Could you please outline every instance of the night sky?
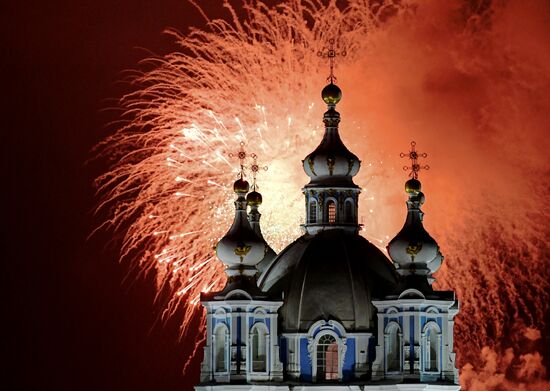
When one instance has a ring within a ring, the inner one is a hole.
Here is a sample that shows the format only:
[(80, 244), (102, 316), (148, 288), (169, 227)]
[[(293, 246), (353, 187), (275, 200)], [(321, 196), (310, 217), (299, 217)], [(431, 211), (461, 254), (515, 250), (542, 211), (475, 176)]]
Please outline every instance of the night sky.
[(158, 308), (152, 304), (154, 289), (152, 280), (124, 281), (127, 271), (126, 265), (117, 263), (117, 246), (107, 244), (112, 238), (104, 233), (85, 239), (101, 220), (92, 213), (97, 200), (94, 195), (93, 179), (105, 169), (104, 162), (85, 163), (93, 156), (90, 149), (115, 129), (108, 123), (118, 119), (119, 112), (107, 109), (116, 106), (116, 98), (131, 90), (130, 86), (120, 82), (124, 77), (123, 70), (135, 68), (139, 60), (149, 56), (145, 48), (162, 54), (174, 49), (173, 40), (161, 32), (169, 25), (185, 32), (189, 25), (201, 25), (204, 21), (193, 7), (181, 0), (54, 1), (11, 2), (2, 6), (3, 99), (2, 155), (4, 220), (2, 232), (2, 286), (7, 288), (7, 314), (3, 323), (8, 329), (1, 340), (4, 360), (1, 388), (9, 390), (190, 389), (189, 381), (183, 378), (181, 354), (186, 344), (177, 342), (177, 325), (155, 326)]
[[(136, 278), (125, 263), (119, 263), (119, 241), (104, 229), (87, 238), (108, 215), (93, 215), (98, 202), (92, 182), (110, 166), (106, 159), (92, 160), (95, 146), (118, 128), (113, 122), (120, 120), (117, 99), (137, 88), (124, 82), (128, 69), (144, 69), (139, 60), (181, 50), (163, 30), (170, 26), (184, 33), (192, 26), (204, 27), (205, 20), (187, 0), (111, 0), (81, 1), (55, 0), (49, 1), (11, 2), (2, 6), (0, 13), (3, 93), (2, 160), (3, 175), (2, 198), (3, 212), (1, 285), (7, 295), (0, 347), (3, 359), (0, 386), (1, 390), (190, 390), (198, 380), (198, 367), (191, 367), (192, 377), (183, 377), (182, 367), (190, 346), (178, 339), (178, 316), (166, 325), (158, 322), (164, 303), (153, 303), (156, 291), (153, 276)], [(485, 64), (505, 64), (489, 78), (481, 71), (478, 79), (454, 79), (455, 73), (444, 73), (448, 58), (442, 57), (435, 68), (428, 60), (417, 65), (420, 72), (408, 74), (400, 58), (408, 53), (414, 57), (417, 49), (407, 50), (407, 42), (435, 43), (443, 48), (455, 25), (449, 23), (448, 35), (431, 34), (432, 29), (411, 29), (408, 41), (389, 41), (387, 59), (396, 71), (383, 81), (399, 78), (415, 80), (435, 69), (435, 84), (424, 85), (414, 106), (398, 104), (408, 98), (405, 94), (392, 106), (378, 99), (380, 118), (393, 119), (383, 110), (395, 106), (403, 107), (405, 118), (409, 107), (418, 107), (417, 128), (428, 118), (422, 108), (441, 101), (449, 102), (449, 112), (442, 111), (439, 124), (453, 124), (455, 119), (477, 111), (479, 101), (502, 93), (497, 87), (513, 85), (507, 78), (519, 74), (518, 83), (527, 80), (526, 87), (519, 88), (518, 110), (524, 109), (518, 141), (501, 154), (542, 160), (547, 142), (548, 84), (545, 70), (531, 79), (531, 59), (545, 59), (544, 41), (548, 34), (547, 23), (540, 22), (538, 10), (516, 2), (519, 17), (511, 7), (497, 26), (509, 42), (486, 42), (496, 58)], [(469, 163), (473, 166), (483, 158), (484, 167), (501, 170), (499, 183), (513, 190), (517, 172), (507, 172), (517, 160), (499, 162), (501, 152), (492, 149), (492, 133), (479, 133), (472, 127), (470, 134), (484, 152)], [(510, 63), (498, 48), (512, 46), (527, 70), (516, 66), (507, 77)], [(211, 18), (227, 16), (220, 1), (211, 0), (202, 5)], [(497, 98), (493, 118), (510, 119)], [(371, 68), (373, 77), (389, 75), (383, 62)], [(440, 149), (456, 153), (462, 149), (451, 149), (453, 137), (440, 137), (448, 144)], [(548, 199), (547, 190), (537, 199), (525, 187), (526, 200)], [(524, 148), (530, 136), (536, 149)], [(532, 325), (545, 332), (540, 319)], [(521, 171), (530, 159), (519, 159)], [(534, 71), (548, 69), (535, 62)], [(519, 294), (525, 295), (525, 286), (517, 285)], [(380, 131), (381, 139), (395, 140)], [(438, 166), (441, 173), (453, 166)], [(513, 211), (522, 214), (524, 209), (515, 206)], [(489, 265), (487, 275), (493, 276), (493, 266)], [(525, 171), (526, 178), (536, 172)], [(459, 52), (469, 58), (471, 52)], [(545, 282), (544, 273), (536, 273)]]

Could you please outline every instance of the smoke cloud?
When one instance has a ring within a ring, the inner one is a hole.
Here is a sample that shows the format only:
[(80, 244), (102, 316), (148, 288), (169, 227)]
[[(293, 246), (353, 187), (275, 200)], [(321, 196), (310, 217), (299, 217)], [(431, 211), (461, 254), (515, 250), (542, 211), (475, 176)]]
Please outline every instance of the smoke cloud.
[[(381, 200), (377, 208), (380, 214), (365, 216), (366, 232), (382, 232), (391, 237), (402, 224), (404, 213), (392, 214), (396, 200), (404, 197), (390, 189), (401, 190), (404, 174), (399, 174), (401, 162), (396, 157), (400, 151), (406, 152), (408, 140), (416, 140), (418, 149), (429, 153), (427, 162), (432, 169), (419, 175), (427, 198), (425, 225), (440, 244), (447, 259), (437, 276), (436, 288), (456, 290), (462, 309), (456, 323), (455, 338), (462, 385), (468, 390), (548, 389), (543, 355), (547, 356), (548, 336), (545, 318), (548, 313), (549, 283), (549, 212), (544, 206), (549, 203), (550, 87), (550, 3), (541, 1), (473, 2), (410, 1), (381, 28), (371, 32), (357, 57), (338, 70), (345, 97), (342, 104), (344, 137), (361, 156), (369, 156), (369, 161), (384, 161), (384, 168), (363, 172), (367, 193)], [(360, 130), (345, 131), (349, 120), (364, 124)]]
[[(316, 54), (330, 37), (347, 50), (347, 56), (337, 58), (336, 75), (343, 91), (341, 131), (345, 144), (362, 159), (362, 169), (355, 180), (363, 189), (360, 201), (362, 234), (381, 248), (398, 232), (405, 219), (404, 164), (398, 153), (406, 152), (414, 139), (420, 152), (427, 152), (430, 170), (419, 173), (426, 200), (424, 225), (441, 246), (445, 261), (437, 275), (436, 289), (455, 290), (462, 306), (455, 324), (455, 348), (464, 390), (547, 389), (548, 333), (550, 210), (545, 206), (550, 204), (550, 3), (546, 1), (474, 1), (456, 0), (392, 1), (304, 2), (292, 0), (273, 7), (256, 1), (246, 2), (242, 15), (229, 5), (227, 20), (210, 22), (208, 31), (196, 29), (186, 35), (172, 32), (182, 50), (154, 60), (152, 70), (139, 73), (135, 81), (141, 88), (121, 102), (127, 110), (128, 124), (102, 144), (100, 151), (114, 162), (112, 170), (98, 179), (99, 190), (105, 197), (100, 207), (112, 210), (111, 226), (125, 233), (121, 256), (131, 259), (135, 268), (157, 274), (159, 289), (175, 293), (166, 308), (167, 317), (183, 307), (182, 335), (190, 341), (201, 339), (195, 328), (200, 292), (220, 288), (225, 274), (210, 249), (231, 223), (231, 194), (226, 190), (236, 175), (227, 157), (244, 140), (270, 169), (258, 180), (264, 199), (261, 209), (264, 235), (277, 251), (294, 238), (303, 214), (303, 198), (299, 190), (307, 181), (299, 161), (320, 142), (322, 110), (319, 94), (329, 66)], [(200, 344), (193, 345), (194, 360), (200, 360)]]

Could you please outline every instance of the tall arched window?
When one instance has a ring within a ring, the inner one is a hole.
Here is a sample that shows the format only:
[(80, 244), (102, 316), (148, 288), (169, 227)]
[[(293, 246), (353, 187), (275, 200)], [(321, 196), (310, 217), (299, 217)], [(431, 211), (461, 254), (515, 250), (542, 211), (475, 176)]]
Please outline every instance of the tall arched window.
[(226, 341), (227, 337), (227, 328), (224, 326), (219, 326), (216, 330), (214, 336), (215, 341), (214, 345), (214, 354), (215, 368), (215, 372), (227, 372), (228, 368), (227, 361), (227, 345)]
[(331, 335), (325, 334), (319, 340), (317, 346), (317, 375), (316, 377), (318, 381), (334, 380), (338, 380), (338, 366), (339, 358), (338, 345), (336, 339)]
[(309, 205), (309, 223), (314, 224), (317, 222), (317, 202), (314, 200), (310, 200)]
[(334, 201), (333, 200), (329, 200), (326, 205), (327, 205), (327, 209), (328, 223), (331, 224), (335, 224), (336, 222), (336, 205)]
[(438, 353), (439, 349), (438, 342), (438, 335), (437, 330), (433, 327), (429, 327), (426, 331), (426, 336), (425, 359), (425, 363), (424, 367), (425, 371), (438, 371)]
[(251, 348), (252, 370), (254, 372), (266, 372), (267, 368), (267, 331), (264, 327), (258, 326), (254, 326), (251, 331)]
[(401, 339), (398, 326), (394, 324), (390, 326), (386, 338), (387, 369), (388, 372), (397, 372), (401, 371)]
[(345, 221), (348, 223), (352, 223), (354, 219), (353, 218), (353, 204), (351, 200), (346, 200), (345, 203)]

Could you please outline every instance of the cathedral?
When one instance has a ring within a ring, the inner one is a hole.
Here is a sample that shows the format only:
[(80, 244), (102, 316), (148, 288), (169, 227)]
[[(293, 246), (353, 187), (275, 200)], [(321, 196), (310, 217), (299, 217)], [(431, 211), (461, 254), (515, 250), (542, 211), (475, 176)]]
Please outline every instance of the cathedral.
[(433, 275), (444, 261), (438, 245), (424, 228), (422, 206), (425, 200), (418, 177), (419, 166), (413, 142), (409, 156), (412, 161), (411, 178), (405, 182), (406, 201), (405, 224), (387, 246), (389, 257), (359, 234), (358, 203), (360, 188), (353, 180), (360, 168), (360, 159), (346, 148), (339, 135), (340, 114), (335, 109), (343, 94), (330, 77), (330, 82), (322, 91), (322, 98), (328, 107), (323, 117), (325, 129), (320, 145), (303, 160), (303, 169), (311, 180), (302, 188), (305, 199), (305, 222), (302, 235), (277, 255), (263, 239), (260, 227), (261, 194), (241, 176), (234, 184), (235, 199), (235, 217), (229, 230), (216, 246), (217, 257), (226, 267), (227, 283), (221, 291), (201, 294), (201, 302), (206, 311), (206, 341), (199, 385), (194, 388), (198, 391), (369, 390), (460, 390), (453, 343), (454, 318), (460, 308), (453, 291), (436, 291), (432, 289)]

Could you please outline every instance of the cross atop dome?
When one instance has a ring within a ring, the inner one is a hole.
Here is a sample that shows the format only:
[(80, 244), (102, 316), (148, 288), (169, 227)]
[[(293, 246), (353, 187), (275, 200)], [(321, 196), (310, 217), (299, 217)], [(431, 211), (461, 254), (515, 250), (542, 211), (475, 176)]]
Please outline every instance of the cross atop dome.
[(418, 174), (420, 170), (429, 170), (430, 167), (427, 165), (423, 165), (419, 164), (418, 159), (421, 158), (425, 158), (428, 156), (427, 153), (421, 153), (416, 150), (416, 142), (412, 140), (410, 144), (412, 149), (407, 153), (400, 153), (400, 158), (407, 157), (411, 160), (411, 166), (404, 166), (403, 169), (405, 171), (410, 171), (409, 176), (416, 180), (418, 179)]
[(252, 174), (253, 181), (252, 186), (252, 190), (256, 192), (257, 186), (257, 175), (260, 170), (268, 171), (268, 167), (267, 165), (261, 166), (258, 164), (258, 156), (254, 153), (253, 152), (250, 156), (252, 159), (252, 163), (250, 167), (250, 170)]
[(240, 167), (237, 176), (242, 180), (244, 179), (246, 166), (245, 165), (245, 159), (246, 159), (248, 155), (245, 149), (244, 148), (245, 143), (244, 142), (240, 142), (240, 148), (235, 155), (234, 153), (229, 153), (229, 158), (237, 157), (240, 163)]
[(334, 74), (335, 58), (339, 56), (345, 57), (347, 53), (346, 53), (345, 49), (339, 52), (335, 48), (335, 40), (336, 39), (332, 38), (328, 40), (328, 47), (325, 47), (317, 53), (319, 57), (328, 58), (329, 60), (330, 73), (328, 79), (327, 77), (327, 82), (330, 82), (332, 84), (338, 82)]

